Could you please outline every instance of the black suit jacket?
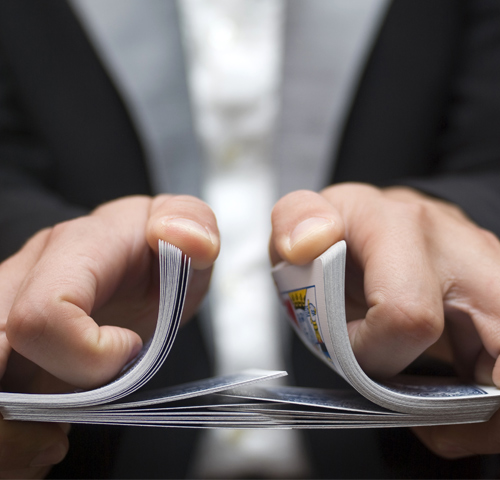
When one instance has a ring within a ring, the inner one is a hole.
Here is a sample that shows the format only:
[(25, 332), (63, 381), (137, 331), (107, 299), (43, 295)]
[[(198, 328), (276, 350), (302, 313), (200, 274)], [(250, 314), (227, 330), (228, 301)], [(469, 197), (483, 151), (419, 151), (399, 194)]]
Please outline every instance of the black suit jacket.
[[(332, 181), (362, 181), (383, 185), (404, 183), (460, 205), (479, 224), (500, 235), (500, 4), (494, 0), (396, 0), (392, 5), (366, 67), (343, 136)], [(150, 192), (142, 148), (126, 109), (70, 8), (61, 0), (1, 0), (0, 13), (0, 259), (12, 253), (38, 229), (84, 213), (103, 202), (125, 195)], [(314, 476), (335, 477), (419, 476), (472, 477), (493, 475), (482, 462), (444, 462), (427, 453), (402, 432), (393, 432), (380, 444), (377, 432), (319, 432), (310, 439), (318, 470)], [(128, 469), (116, 470), (113, 460), (120, 431), (90, 428), (83, 456), (72, 452), (65, 463), (70, 470), (60, 470), (61, 477), (109, 476), (113, 470), (117, 476), (179, 477), (187, 466), (187, 447), (192, 438), (177, 430), (170, 438), (171, 460), (165, 468), (156, 464), (155, 437), (137, 444), (141, 459), (118, 453)], [(318, 365), (297, 354), (303, 368), (296, 368), (300, 384), (329, 384), (331, 377)], [(130, 440), (138, 431), (127, 430)], [(107, 468), (91, 470), (99, 465)]]

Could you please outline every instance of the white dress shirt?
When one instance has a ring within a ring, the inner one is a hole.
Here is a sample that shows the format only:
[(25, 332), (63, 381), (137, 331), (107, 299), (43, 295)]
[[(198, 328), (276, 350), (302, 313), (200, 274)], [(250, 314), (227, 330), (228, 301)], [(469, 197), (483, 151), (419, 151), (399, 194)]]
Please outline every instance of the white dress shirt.
[[(173, 0), (71, 0), (125, 101), (144, 144), (156, 191), (200, 193), (217, 214), (223, 250), (216, 264), (210, 293), (217, 373), (233, 372), (249, 367), (280, 369), (284, 367), (277, 301), (269, 272), (267, 246), (270, 230), (270, 212), (280, 190), (321, 187), (325, 177), (325, 167), (332, 156), (365, 57), (387, 4), (387, 0), (310, 0), (306, 2), (277, 0), (178, 0), (188, 69), (189, 89), (197, 131), (205, 157), (203, 167), (196, 163), (195, 156), (179, 142), (177, 163), (172, 151), (183, 130), (192, 128), (189, 117), (177, 102), (185, 101), (167, 94), (180, 87), (168, 69), (179, 61), (175, 35), (163, 27), (164, 18), (176, 12)], [(307, 476), (307, 467), (297, 432), (280, 430), (213, 430), (204, 437), (193, 476), (226, 478), (258, 475), (269, 478)], [(283, 37), (295, 46), (299, 60), (283, 48)], [(276, 119), (281, 109), (284, 114), (278, 130), (278, 150), (274, 145)], [(284, 35), (285, 17), (294, 35)], [(295, 15), (286, 17), (285, 9), (293, 4)], [(274, 155), (278, 160), (278, 168), (270, 162)], [(282, 71), (288, 80), (282, 89)], [(197, 185), (201, 168), (203, 183)], [(278, 189), (278, 180), (286, 186)]]

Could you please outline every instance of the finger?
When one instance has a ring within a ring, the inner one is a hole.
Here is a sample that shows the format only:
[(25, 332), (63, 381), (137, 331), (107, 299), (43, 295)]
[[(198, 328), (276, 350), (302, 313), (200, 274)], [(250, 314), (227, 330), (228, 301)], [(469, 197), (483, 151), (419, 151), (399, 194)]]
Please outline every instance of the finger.
[(495, 359), (489, 355), (489, 353), (484, 349), (482, 349), (479, 354), (475, 363), (474, 370), (474, 378), (477, 383), (481, 385), (487, 385), (494, 386), (493, 376), (493, 372), (495, 364)]
[(498, 295), (500, 288), (500, 242), (494, 234), (477, 226), (456, 206), (443, 201), (427, 198), (409, 189), (395, 187), (386, 191), (389, 196), (408, 202), (414, 202), (416, 197), (420, 197), (418, 201), (427, 207), (426, 216), (429, 221), (424, 227), (436, 247), (434, 261), (437, 266), (443, 287), (443, 296), (447, 327), (455, 365), (457, 372), (466, 377), (475, 376), (477, 381), (487, 384), (493, 382), (500, 387), (500, 361), (492, 368), (500, 354), (500, 325), (498, 313), (500, 309), (500, 299)]
[[(455, 309), (450, 308), (445, 301), (445, 308), (446, 336), (451, 354), (451, 363), (454, 367), (455, 373), (462, 378), (472, 381), (475, 375), (475, 365), (482, 349), (482, 342), (471, 318), (465, 312)], [(479, 366), (478, 374), (482, 374), (484, 378), (486, 363), (481, 361)], [(491, 381), (492, 364), (489, 374), (490, 379), (488, 383), (492, 382)], [(441, 341), (436, 343), (442, 343)]]
[(41, 231), (35, 235), (22, 247), (20, 251), (0, 263), (0, 290), (2, 294), (0, 301), (0, 321), (4, 324), (18, 290), (27, 273), (38, 260), (46, 244), (50, 231), (51, 230), (47, 229)]
[(419, 427), (413, 429), (418, 438), (432, 451), (438, 455), (450, 459), (455, 459), (480, 454), (496, 454), (500, 452), (500, 410), (487, 422), (470, 424), (437, 426), (429, 427)]
[(311, 261), (344, 237), (344, 224), (336, 209), (320, 195), (310, 191), (303, 190), (290, 193), (279, 200), (274, 207), (272, 213), (272, 233), (270, 245), (270, 253), (273, 264), (281, 260), (285, 260), (291, 263), (301, 265)]
[[(52, 230), (46, 246), (39, 260), (23, 282), (9, 315), (7, 327), (7, 337), (13, 348), (27, 358), (62, 380), (84, 388), (93, 388), (114, 378), (126, 362), (140, 350), (143, 342), (136, 333), (127, 329), (108, 325), (99, 327), (90, 316), (93, 310), (106, 302), (115, 291), (127, 272), (135, 265), (143, 265), (150, 256), (149, 248), (143, 238), (151, 200), (144, 198), (132, 198), (110, 204), (98, 210), (96, 214), (59, 225)], [(136, 275), (129, 275), (133, 280)]]
[[(472, 321), (480, 341), (475, 355), (470, 363), (474, 366), (474, 360), (479, 353), (476, 368), (476, 376), (485, 382), (490, 377), (496, 386), (500, 386), (500, 364), (498, 360), (490, 372), (488, 371), (494, 361), (500, 357), (500, 324), (499, 320), (500, 304), (500, 298), (498, 294), (500, 290), (500, 275), (498, 269), (500, 262), (500, 241), (477, 228), (469, 237), (462, 236), (461, 267), (455, 276), (454, 280), (446, 295), (445, 302), (453, 308), (464, 312)], [(462, 342), (461, 351), (456, 354), (464, 357), (464, 343)], [(481, 353), (481, 342), (484, 349)]]
[(0, 300), (0, 377), (1, 379), (4, 375), (11, 348), (6, 336), (6, 330), (7, 318), (18, 290), (27, 273), (37, 261), (46, 243), (49, 231), (45, 230), (32, 237), (20, 251), (0, 264), (0, 292), (2, 292)]
[[(360, 365), (366, 373), (375, 377), (388, 377), (397, 374), (418, 357), (440, 337), (444, 324), (440, 287), (431, 265), (426, 264), (424, 256), (406, 257), (405, 253), (393, 247), (390, 257), (382, 244), (383, 255), (373, 250), (374, 257), (366, 264), (365, 279), (365, 287), (368, 309), (365, 318), (349, 322), (347, 326), (354, 354)], [(386, 247), (391, 248), (390, 241)]]
[(392, 376), (402, 370), (438, 339), (444, 327), (444, 318), (442, 300), (442, 290), (437, 272), (430, 256), (426, 236), (422, 233), (419, 209), (410, 207), (399, 202), (387, 202), (379, 189), (358, 185), (345, 185), (326, 190), (323, 194), (339, 211), (346, 226), (346, 238), (351, 254), (364, 272), (364, 289), (368, 310), (364, 318), (348, 323), (348, 329), (353, 351), (360, 365), (367, 374), (378, 377)]
[(153, 250), (157, 251), (159, 238), (180, 248), (187, 256), (191, 257), (191, 263), (194, 269), (203, 270), (209, 268), (215, 260), (219, 252), (220, 246), (219, 233), (215, 216), (210, 208), (202, 201), (194, 197), (182, 195), (177, 196), (167, 195), (159, 195), (153, 201), (147, 227), (147, 240)]
[(0, 418), (0, 472), (5, 472), (31, 468), (35, 470), (41, 467), (52, 465), (60, 462), (65, 456), (69, 447), (67, 431), (63, 425), (52, 423), (6, 421)]

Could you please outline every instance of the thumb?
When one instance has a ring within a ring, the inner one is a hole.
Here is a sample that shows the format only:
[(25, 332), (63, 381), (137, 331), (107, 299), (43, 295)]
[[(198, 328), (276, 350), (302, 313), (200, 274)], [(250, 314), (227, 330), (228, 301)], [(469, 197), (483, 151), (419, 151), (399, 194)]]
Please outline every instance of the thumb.
[(215, 216), (210, 207), (198, 198), (184, 195), (160, 195), (153, 199), (146, 231), (148, 243), (154, 251), (158, 251), (158, 239), (163, 240), (176, 246), (191, 258), (191, 264), (195, 270), (204, 270), (210, 267), (217, 257), (220, 247), (219, 233)]
[(281, 260), (285, 260), (293, 264), (302, 265), (311, 261), (344, 237), (344, 224), (337, 210), (323, 196), (311, 191), (301, 190), (286, 195), (277, 202), (272, 212), (272, 234), (270, 244), (270, 254), (272, 263), (275, 264)]

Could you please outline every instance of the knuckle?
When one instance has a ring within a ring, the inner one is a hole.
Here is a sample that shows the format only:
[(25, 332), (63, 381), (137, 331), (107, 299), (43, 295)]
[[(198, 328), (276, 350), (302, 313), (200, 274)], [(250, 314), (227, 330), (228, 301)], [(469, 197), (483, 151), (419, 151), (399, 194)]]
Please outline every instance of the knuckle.
[(12, 307), (8, 317), (6, 328), (6, 332), (9, 342), (14, 349), (21, 353), (25, 350), (27, 346), (42, 337), (46, 329), (49, 318), (49, 305), (45, 302), (39, 304), (35, 304), (22, 301), (19, 301)]
[(52, 227), (50, 232), (48, 241), (52, 242), (60, 238), (64, 238), (69, 234), (81, 232), (83, 234), (88, 228), (90, 219), (88, 216), (84, 216), (62, 222), (57, 224)]
[(482, 228), (478, 228), (478, 232), (482, 239), (488, 247), (495, 251), (500, 251), (500, 243), (498, 237), (492, 232), (488, 230)]
[(431, 344), (435, 342), (442, 334), (444, 327), (444, 315), (418, 301), (405, 299), (401, 301), (396, 301), (386, 302), (380, 306), (380, 314), (387, 320), (389, 328), (401, 333), (404, 337), (408, 337), (412, 339), (417, 343)]
[(21, 250), (15, 255), (18, 255), (25, 250), (36, 248), (42, 248), (47, 242), (51, 234), (53, 227), (48, 227), (40, 230), (31, 237), (27, 241), (23, 246)]
[(403, 216), (410, 221), (415, 225), (426, 225), (433, 216), (432, 210), (432, 206), (426, 203), (416, 202), (412, 203), (406, 202), (397, 202), (396, 205), (401, 211)]
[(410, 202), (397, 199), (390, 199), (390, 206), (391, 216), (401, 219), (404, 219), (407, 224), (413, 226), (413, 228), (417, 227), (418, 231), (425, 232), (433, 232), (436, 226), (442, 224), (446, 216), (441, 207), (432, 201), (424, 200)]
[(88, 231), (89, 226), (87, 222), (88, 217), (80, 217), (59, 223), (53, 226), (47, 236), (47, 246), (49, 249), (52, 245), (64, 242), (66, 245), (69, 239), (84, 235), (86, 230)]

